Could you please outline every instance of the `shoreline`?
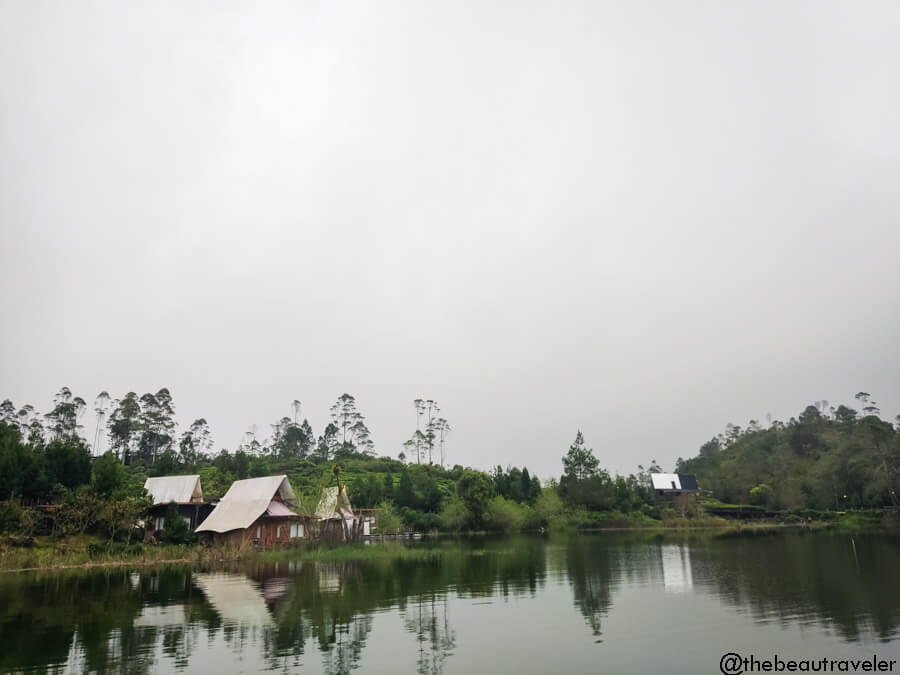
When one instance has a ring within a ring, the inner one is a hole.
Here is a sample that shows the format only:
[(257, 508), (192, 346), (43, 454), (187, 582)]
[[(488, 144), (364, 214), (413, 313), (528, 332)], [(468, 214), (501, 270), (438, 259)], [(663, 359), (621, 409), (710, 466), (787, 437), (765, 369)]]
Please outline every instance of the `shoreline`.
[[(760, 521), (738, 521), (734, 522), (699, 525), (645, 525), (554, 529), (516, 533), (480, 532), (452, 533), (407, 533), (396, 535), (375, 536), (361, 543), (326, 547), (310, 545), (269, 550), (259, 550), (247, 547), (233, 548), (210, 548), (199, 545), (171, 547), (164, 546), (148, 548), (139, 555), (130, 555), (126, 552), (101, 554), (116, 557), (108, 559), (92, 559), (75, 561), (84, 556), (89, 556), (89, 544), (61, 551), (48, 545), (31, 548), (8, 548), (0, 553), (0, 574), (47, 571), (83, 570), (101, 568), (162, 566), (167, 565), (210, 565), (233, 563), (256, 558), (261, 560), (291, 558), (348, 560), (369, 558), (381, 555), (413, 550), (428, 551), (407, 546), (406, 542), (443, 537), (490, 537), (518, 534), (549, 536), (556, 534), (628, 533), (653, 535), (706, 534), (717, 537), (746, 536), (787, 533), (829, 533), (853, 535), (864, 534), (897, 534), (892, 527), (843, 526), (840, 522), (815, 521), (811, 523), (784, 523)], [(10, 554), (21, 557), (23, 565), (6, 559)], [(52, 560), (56, 556), (63, 557), (72, 556), (75, 560)], [(36, 563), (35, 558), (48, 557), (46, 564)], [(373, 545), (382, 547), (377, 551), (366, 548)], [(153, 552), (161, 554), (158, 558), (146, 555)]]

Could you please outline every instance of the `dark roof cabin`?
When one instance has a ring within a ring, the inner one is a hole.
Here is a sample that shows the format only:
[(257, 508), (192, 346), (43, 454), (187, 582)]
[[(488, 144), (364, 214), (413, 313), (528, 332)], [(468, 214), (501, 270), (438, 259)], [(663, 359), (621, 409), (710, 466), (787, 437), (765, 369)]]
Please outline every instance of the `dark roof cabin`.
[(670, 502), (681, 496), (691, 496), (692, 500), (698, 494), (699, 490), (697, 480), (695, 476), (691, 474), (659, 473), (650, 474), (654, 499), (658, 503)]
[(199, 534), (218, 539), (225, 539), (236, 542), (250, 542), (257, 546), (268, 548), (305, 536), (304, 520), (290, 508), (297, 505), (297, 499), (286, 475), (281, 475), (235, 481), (209, 516), (195, 531)]
[(148, 478), (145, 482), (144, 486), (152, 500), (153, 504), (148, 510), (147, 529), (151, 532), (158, 532), (163, 529), (170, 505), (174, 503), (180, 517), (184, 519), (189, 525), (193, 529), (200, 525), (213, 508), (204, 499), (199, 475), (183, 475), (181, 476), (165, 476)]

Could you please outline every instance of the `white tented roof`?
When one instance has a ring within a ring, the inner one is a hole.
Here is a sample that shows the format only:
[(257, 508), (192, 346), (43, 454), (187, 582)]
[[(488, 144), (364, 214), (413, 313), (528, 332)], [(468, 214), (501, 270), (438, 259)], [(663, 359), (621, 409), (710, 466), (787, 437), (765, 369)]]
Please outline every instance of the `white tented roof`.
[(296, 498), (286, 475), (280, 475), (235, 481), (212, 512), (196, 530), (198, 532), (208, 531), (221, 533), (249, 527), (255, 520), (265, 513), (274, 496), (280, 496), (283, 501), (295, 503)]
[(144, 487), (152, 498), (153, 504), (166, 504), (171, 502), (182, 503), (203, 502), (203, 496), (199, 475), (184, 475), (182, 476), (165, 476), (148, 478), (145, 482)]
[(344, 519), (353, 517), (353, 513), (345, 487), (339, 492), (338, 486), (323, 489), (321, 498), (316, 510), (315, 517), (319, 520), (329, 520), (335, 518)]
[(668, 473), (653, 473), (651, 475), (652, 485), (654, 490), (681, 490), (680, 480), (678, 474)]

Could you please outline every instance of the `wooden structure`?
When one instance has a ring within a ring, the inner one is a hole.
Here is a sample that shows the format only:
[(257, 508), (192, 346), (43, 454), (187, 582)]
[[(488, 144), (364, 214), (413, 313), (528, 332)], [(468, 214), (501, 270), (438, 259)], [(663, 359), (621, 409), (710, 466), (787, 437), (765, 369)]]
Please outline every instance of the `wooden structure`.
[(202, 538), (238, 544), (249, 543), (262, 548), (270, 548), (308, 537), (308, 520), (295, 513), (291, 507), (297, 505), (297, 500), (286, 475), (281, 475), (235, 481), (210, 515), (196, 531)]
[(148, 478), (144, 485), (153, 502), (147, 513), (146, 530), (157, 538), (164, 527), (171, 504), (175, 505), (178, 515), (186, 521), (192, 530), (200, 525), (214, 508), (204, 500), (199, 475), (184, 475), (182, 476), (165, 476)]
[(691, 474), (677, 474), (655, 473), (650, 475), (654, 502), (659, 507), (677, 509), (683, 516), (688, 512), (697, 512), (696, 496), (699, 492), (698, 484), (695, 476)]
[(362, 520), (362, 536), (369, 536), (376, 533), (377, 525), (377, 509), (356, 509), (354, 514)]
[(359, 540), (362, 535), (364, 527), (362, 518), (354, 514), (347, 493), (345, 486), (336, 486), (323, 489), (321, 498), (311, 523), (312, 534), (315, 539), (334, 542), (353, 541)]

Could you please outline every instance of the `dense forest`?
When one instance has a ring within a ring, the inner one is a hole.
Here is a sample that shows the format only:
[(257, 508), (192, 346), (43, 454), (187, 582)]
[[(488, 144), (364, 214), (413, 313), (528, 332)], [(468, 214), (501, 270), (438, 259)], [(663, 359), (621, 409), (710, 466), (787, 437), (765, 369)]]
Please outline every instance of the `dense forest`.
[(846, 405), (830, 406), (826, 400), (809, 406), (798, 416), (786, 422), (772, 421), (765, 428), (752, 419), (745, 428), (729, 425), (724, 433), (703, 444), (695, 458), (678, 461), (677, 471), (696, 474), (702, 488), (723, 502), (756, 504), (774, 510), (811, 509), (838, 509), (893, 506), (900, 506), (900, 434), (897, 427), (881, 418), (879, 409), (867, 392), (858, 392), (859, 411)]
[[(178, 436), (172, 395), (165, 389), (139, 396), (132, 392), (114, 401), (104, 391), (93, 403), (97, 421), (90, 443), (80, 422), (88, 405), (65, 387), (56, 395), (51, 412), (41, 415), (31, 406), (16, 407), (9, 399), (0, 403), (0, 532), (59, 535), (97, 533), (111, 538), (131, 536), (131, 525), (148, 504), (142, 486), (147, 476), (198, 473), (207, 499), (220, 498), (235, 479), (286, 473), (300, 498), (300, 512), (313, 512), (323, 487), (334, 484), (336, 471), (356, 508), (379, 508), (381, 531), (514, 530), (562, 526), (587, 527), (612, 523), (651, 524), (676, 515), (653, 504), (648, 474), (663, 470), (655, 461), (628, 476), (612, 475), (602, 467), (580, 431), (562, 457), (562, 474), (543, 485), (526, 467), (496, 467), (487, 473), (458, 465), (445, 467), (450, 426), (434, 400), (415, 399), (409, 424), (416, 427), (395, 458), (377, 455), (375, 442), (354, 397), (343, 393), (330, 408), (331, 420), (316, 437), (297, 400), (290, 404), (291, 415), (278, 419), (262, 440), (252, 428), (237, 449), (216, 451), (207, 421), (197, 418)], [(750, 504), (772, 511), (835, 510), (896, 506), (900, 480), (900, 432), (881, 418), (868, 393), (857, 394), (862, 413), (842, 404), (835, 409), (820, 401), (786, 423), (771, 420), (765, 428), (753, 420), (744, 428), (728, 425), (725, 432), (703, 444), (695, 458), (678, 460), (677, 471), (696, 474), (702, 490), (701, 509), (677, 515), (701, 516), (703, 503)]]

